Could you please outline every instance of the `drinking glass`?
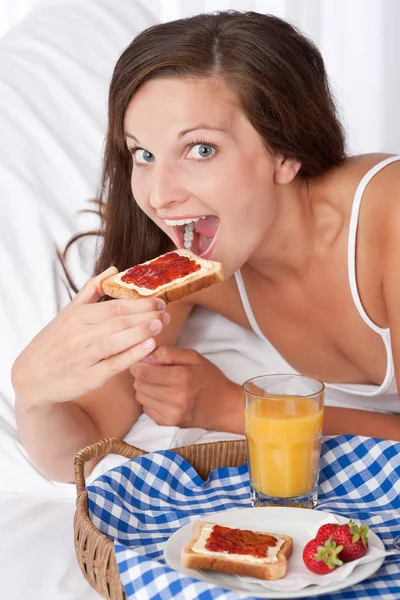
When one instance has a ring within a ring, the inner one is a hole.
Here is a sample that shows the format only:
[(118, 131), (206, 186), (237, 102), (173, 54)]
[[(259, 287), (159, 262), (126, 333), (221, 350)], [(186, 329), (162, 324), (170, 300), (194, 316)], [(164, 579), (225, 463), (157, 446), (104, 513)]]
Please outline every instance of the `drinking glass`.
[(251, 501), (254, 506), (291, 506), (313, 508), (317, 504), (320, 450), (323, 422), (324, 398), (324, 384), (316, 379), (294, 374), (271, 374), (248, 379), (243, 385), (246, 403), (245, 412), (245, 430), (247, 441), (250, 478)]

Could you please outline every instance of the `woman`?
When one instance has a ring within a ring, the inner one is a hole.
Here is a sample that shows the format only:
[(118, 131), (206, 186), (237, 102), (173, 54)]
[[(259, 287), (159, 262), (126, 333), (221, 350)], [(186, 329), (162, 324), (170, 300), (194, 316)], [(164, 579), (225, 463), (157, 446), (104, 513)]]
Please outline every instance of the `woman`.
[[(400, 409), (397, 393), (400, 377), (400, 277), (398, 266), (400, 247), (399, 157), (380, 155), (345, 157), (344, 139), (319, 52), (301, 33), (279, 18), (253, 13), (225, 12), (156, 25), (140, 34), (119, 58), (110, 87), (109, 116), (102, 185), (104, 243), (97, 262), (96, 275), (15, 360), (12, 376), (17, 399), (17, 420), (22, 441), (38, 467), (52, 478), (69, 481), (72, 477), (72, 458), (77, 450), (106, 436), (124, 437), (143, 410), (158, 423), (244, 433), (242, 389), (199, 353), (173, 346), (194, 307), (208, 308), (244, 329), (253, 329), (274, 351), (279, 360), (273, 371), (292, 369), (324, 381), (334, 389), (346, 389), (367, 402), (325, 409), (325, 434), (352, 433), (400, 440)], [(156, 300), (112, 300), (100, 303), (102, 278), (184, 244), (183, 219), (195, 221), (192, 249), (202, 256), (222, 261), (226, 281), (167, 306)]]

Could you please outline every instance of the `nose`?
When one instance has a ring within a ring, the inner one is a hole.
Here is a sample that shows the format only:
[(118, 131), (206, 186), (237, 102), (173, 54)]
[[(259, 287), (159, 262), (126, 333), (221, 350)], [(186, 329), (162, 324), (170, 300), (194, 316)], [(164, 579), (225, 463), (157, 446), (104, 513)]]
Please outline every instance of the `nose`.
[(186, 201), (188, 197), (188, 193), (181, 184), (179, 175), (176, 169), (170, 165), (163, 165), (159, 163), (152, 168), (150, 195), (150, 204), (155, 209), (162, 209), (177, 203), (182, 203)]

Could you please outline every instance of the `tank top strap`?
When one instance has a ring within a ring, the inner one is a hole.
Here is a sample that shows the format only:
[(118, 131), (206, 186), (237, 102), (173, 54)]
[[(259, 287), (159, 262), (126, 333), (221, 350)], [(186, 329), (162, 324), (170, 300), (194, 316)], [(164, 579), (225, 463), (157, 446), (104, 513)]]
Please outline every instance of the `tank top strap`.
[(251, 306), (241, 272), (240, 270), (237, 270), (234, 275), (235, 275), (236, 282), (241, 300), (246, 316), (252, 329), (260, 338), (269, 343), (268, 341), (262, 332), (256, 320), (253, 312)]
[(356, 271), (356, 240), (361, 203), (365, 189), (372, 178), (386, 166), (396, 161), (400, 161), (400, 155), (396, 155), (388, 158), (380, 162), (373, 167), (364, 175), (359, 184), (355, 193), (352, 205), (349, 227), (348, 240), (348, 274), (350, 289), (354, 303), (361, 317), (369, 327), (382, 336), (389, 335), (389, 329), (381, 328), (376, 325), (368, 316), (361, 302), (357, 284)]

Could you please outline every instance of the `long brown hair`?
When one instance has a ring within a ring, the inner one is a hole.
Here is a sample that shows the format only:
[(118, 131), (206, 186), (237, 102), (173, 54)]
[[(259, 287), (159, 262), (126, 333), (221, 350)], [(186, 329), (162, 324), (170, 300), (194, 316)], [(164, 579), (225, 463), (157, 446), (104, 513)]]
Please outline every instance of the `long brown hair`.
[[(133, 265), (155, 257), (171, 248), (171, 241), (137, 205), (132, 195), (131, 182), (132, 159), (126, 145), (124, 133), (124, 116), (132, 97), (146, 81), (159, 77), (223, 78), (235, 91), (246, 115), (270, 151), (298, 161), (302, 164), (298, 176), (307, 180), (340, 163), (345, 155), (344, 135), (337, 114), (321, 54), (313, 43), (289, 23), (274, 16), (249, 12), (227, 11), (200, 15), (153, 26), (140, 33), (125, 50), (116, 64), (109, 91), (108, 123), (99, 204), (102, 245), (95, 267), (95, 275), (112, 265), (123, 270)], [(76, 236), (67, 246), (64, 257), (71, 243), (81, 236)]]

